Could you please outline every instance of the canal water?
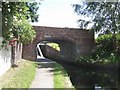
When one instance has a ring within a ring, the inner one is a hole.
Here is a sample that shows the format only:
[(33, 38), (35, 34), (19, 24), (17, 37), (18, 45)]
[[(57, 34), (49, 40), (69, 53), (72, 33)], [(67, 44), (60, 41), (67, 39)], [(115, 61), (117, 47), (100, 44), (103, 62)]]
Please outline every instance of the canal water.
[(65, 68), (67, 72), (70, 77), (70, 79), (72, 83), (76, 89), (77, 90), (120, 90), (119, 76), (119, 72), (117, 67), (111, 67), (103, 65), (104, 66), (99, 66), (95, 65), (95, 66), (93, 65), (92, 67), (88, 65), (81, 65), (73, 63), (65, 62), (57, 62), (59, 63)]

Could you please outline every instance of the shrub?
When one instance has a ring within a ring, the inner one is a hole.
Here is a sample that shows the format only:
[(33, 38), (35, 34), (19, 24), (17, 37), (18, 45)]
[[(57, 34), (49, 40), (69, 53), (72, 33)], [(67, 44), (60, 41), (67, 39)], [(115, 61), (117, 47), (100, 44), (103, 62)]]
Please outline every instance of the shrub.
[[(107, 64), (112, 63), (110, 64), (115, 64), (119, 62), (120, 56), (116, 54), (114, 54), (113, 38), (112, 34), (105, 34), (107, 35), (102, 35), (97, 38), (96, 40), (96, 44), (97, 44), (95, 48), (93, 49), (92, 54), (91, 56), (81, 56), (77, 58), (77, 61), (84, 63), (98, 63)], [(119, 42), (120, 42), (120, 34), (116, 34), (116, 43)]]
[(97, 38), (96, 41), (97, 45), (94, 51), (95, 51), (95, 52), (98, 56), (104, 58), (102, 57), (106, 57), (110, 55), (114, 50), (113, 43), (113, 39), (112, 34), (105, 34), (107, 35), (102, 35)]

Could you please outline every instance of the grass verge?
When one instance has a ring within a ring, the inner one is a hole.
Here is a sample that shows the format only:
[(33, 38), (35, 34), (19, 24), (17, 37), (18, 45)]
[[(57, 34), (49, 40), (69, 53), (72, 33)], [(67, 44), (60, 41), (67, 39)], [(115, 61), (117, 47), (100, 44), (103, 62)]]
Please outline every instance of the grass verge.
[(31, 83), (34, 78), (36, 69), (36, 64), (34, 62), (26, 60), (21, 60), (21, 62), (20, 62), (18, 67), (14, 68), (12, 68), (4, 74), (5, 75), (1, 77), (0, 80), (0, 87), (3, 88), (29, 88), (29, 87)]
[[(60, 64), (54, 63), (54, 88), (73, 88), (72, 84), (71, 83), (68, 75), (64, 68), (60, 65)], [(71, 89), (73, 90), (75, 89)]]

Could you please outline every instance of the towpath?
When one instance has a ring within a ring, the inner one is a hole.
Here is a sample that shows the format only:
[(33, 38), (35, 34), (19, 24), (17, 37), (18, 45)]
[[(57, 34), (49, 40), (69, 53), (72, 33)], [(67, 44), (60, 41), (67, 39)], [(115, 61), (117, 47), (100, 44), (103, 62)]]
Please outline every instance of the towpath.
[(54, 69), (53, 64), (54, 62), (48, 59), (42, 58), (43, 59), (38, 59), (38, 62), (40, 62), (38, 65), (37, 69), (36, 70), (36, 74), (34, 79), (32, 83), (31, 84), (30, 88), (54, 88)]

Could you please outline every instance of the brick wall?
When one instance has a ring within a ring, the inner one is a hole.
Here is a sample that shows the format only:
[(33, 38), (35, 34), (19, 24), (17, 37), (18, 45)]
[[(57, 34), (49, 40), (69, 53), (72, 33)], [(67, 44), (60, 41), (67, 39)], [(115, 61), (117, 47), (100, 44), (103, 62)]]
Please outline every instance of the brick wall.
[(91, 32), (87, 30), (72, 28), (63, 28), (49, 27), (37, 26), (33, 26), (33, 27), (35, 30), (37, 34), (37, 35), (33, 42), (25, 45), (23, 45), (23, 58), (32, 60), (36, 60), (36, 48), (37, 44), (44, 40), (58, 43), (65, 42), (70, 42), (75, 44), (73, 45), (76, 45), (77, 54), (80, 55), (85, 55), (90, 54), (92, 49), (93, 49), (94, 45), (94, 36), (93, 32)]

